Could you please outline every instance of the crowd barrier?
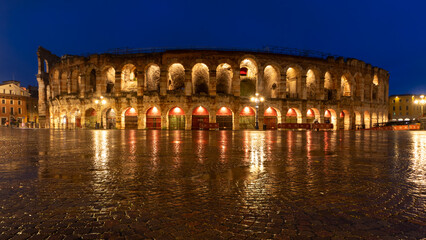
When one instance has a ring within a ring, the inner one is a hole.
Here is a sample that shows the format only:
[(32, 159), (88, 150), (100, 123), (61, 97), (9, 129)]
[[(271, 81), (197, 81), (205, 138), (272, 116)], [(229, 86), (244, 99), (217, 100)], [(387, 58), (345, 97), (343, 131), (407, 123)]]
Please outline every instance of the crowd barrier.
[(304, 130), (313, 129), (324, 130), (333, 129), (333, 124), (323, 123), (312, 123), (314, 124), (306, 123), (279, 123), (278, 126), (279, 129), (306, 129)]
[(219, 129), (219, 123), (200, 123), (199, 128), (200, 126), (200, 130), (215, 130)]

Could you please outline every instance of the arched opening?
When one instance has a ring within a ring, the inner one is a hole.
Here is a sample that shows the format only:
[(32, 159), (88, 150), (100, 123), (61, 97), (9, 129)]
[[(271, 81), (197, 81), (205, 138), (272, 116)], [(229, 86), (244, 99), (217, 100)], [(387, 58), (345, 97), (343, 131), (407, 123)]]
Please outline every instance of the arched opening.
[(377, 127), (378, 125), (378, 117), (376, 112), (373, 112), (371, 115), (372, 127)]
[(96, 128), (97, 118), (97, 113), (95, 109), (91, 108), (90, 108), (86, 110), (85, 115), (85, 128), (91, 129), (95, 129)]
[(161, 129), (161, 113), (160, 111), (156, 106), (149, 108), (146, 114), (146, 128), (149, 129)]
[(266, 129), (277, 129), (278, 122), (277, 115), (278, 117), (277, 112), (274, 108), (270, 107), (269, 107), (265, 110), (264, 115), (264, 125), (266, 125)]
[(257, 79), (258, 73), (258, 69), (255, 61), (247, 58), (243, 60), (240, 64), (240, 96), (253, 96), (256, 92)]
[(310, 99), (315, 99), (316, 97), (317, 85), (316, 76), (313, 70), (309, 69), (306, 74), (306, 84), (307, 98)]
[(216, 116), (216, 123), (220, 124), (219, 125), (219, 129), (222, 130), (232, 130), (233, 128), (232, 112), (229, 108), (225, 107), (222, 107), (217, 111)]
[(379, 81), (377, 75), (374, 75), (373, 79), (373, 83), (376, 87), (377, 86), (379, 85)]
[(355, 117), (355, 129), (361, 129), (362, 127), (362, 118), (361, 114), (357, 111), (354, 111)]
[(113, 67), (109, 67), (106, 71), (106, 93), (112, 93), (114, 92), (115, 78), (115, 69)]
[(342, 96), (351, 96), (351, 87), (348, 79), (344, 76), (342, 76), (341, 79), (341, 86)]
[(371, 122), (370, 113), (367, 111), (365, 111), (364, 114), (364, 125), (366, 129), (372, 128), (371, 127)]
[(296, 98), (298, 97), (297, 90), (298, 73), (295, 69), (290, 67), (287, 71), (286, 74), (286, 87), (287, 97), (292, 98)]
[(291, 108), (287, 111), (286, 116), (286, 123), (298, 123), (298, 114), (296, 110), (297, 109)]
[(63, 112), (60, 117), (60, 121), (61, 129), (68, 129), (68, 119), (66, 113), (67, 112)]
[(80, 128), (82, 127), (81, 120), (81, 114), (80, 110), (76, 109), (72, 112), (72, 123), (74, 124), (74, 128)]
[(67, 76), (68, 76), (67, 72), (63, 72), (61, 75), (60, 84), (60, 92), (63, 93), (67, 93), (67, 83), (68, 81)]
[(340, 122), (339, 129), (350, 130), (350, 115), (348, 111), (347, 110), (343, 110), (342, 112), (341, 110), (340, 117)]
[(114, 109), (110, 108), (111, 109), (107, 110), (106, 115), (106, 128), (109, 129), (115, 129), (116, 127), (116, 113)]
[(121, 83), (122, 91), (127, 92), (136, 92), (137, 90), (137, 78), (136, 67), (132, 64), (127, 64), (122, 68), (121, 77)]
[(324, 76), (324, 88), (327, 89), (334, 89), (333, 84), (332, 78), (330, 73), (328, 72), (326, 72)]
[(333, 129), (337, 129), (338, 128), (337, 123), (337, 117), (336, 112), (332, 109), (327, 109), (325, 112), (324, 117), (324, 121), (325, 123), (329, 123), (333, 124)]
[(168, 77), (168, 90), (182, 92), (184, 91), (185, 83), (185, 70), (183, 66), (181, 64), (175, 63), (176, 64), (172, 64), (169, 68)]
[(124, 115), (126, 116), (124, 118), (125, 122), (125, 129), (138, 129), (138, 114), (136, 110), (132, 107), (131, 107), (126, 110)]
[(89, 75), (88, 80), (86, 85), (87, 87), (87, 91), (85, 92), (92, 93), (96, 91), (96, 70), (94, 69), (92, 69)]
[(379, 90), (379, 81), (377, 75), (374, 75), (373, 79), (372, 94), (372, 99), (374, 100), (378, 100)]
[(148, 68), (146, 72), (146, 77), (145, 86), (147, 91), (152, 91), (156, 92), (159, 91), (160, 81), (160, 68), (159, 66), (155, 64), (151, 64)]
[(185, 128), (185, 115), (184, 111), (180, 108), (179, 107), (175, 107), (170, 110), (168, 115), (169, 125), (169, 129), (172, 130), (184, 130)]
[(73, 72), (72, 70), (71, 79), (71, 88), (70, 86), (71, 93), (77, 93), (78, 91), (78, 82), (79, 74), (78, 70), (74, 70)]
[(193, 94), (198, 94), (203, 93), (208, 94), (209, 90), (209, 70), (207, 66), (203, 63), (199, 63), (195, 65), (194, 66), (192, 70), (192, 78), (193, 90)]
[(49, 65), (47, 60), (42, 61), (44, 62), (44, 72), (47, 73), (49, 72)]
[(209, 123), (209, 112), (204, 107), (200, 106), (194, 109), (192, 113), (192, 130), (194, 130), (202, 128), (202, 124), (207, 123)]
[(228, 63), (223, 63), (218, 66), (216, 72), (216, 82), (217, 80), (216, 91), (218, 93), (231, 94), (231, 89), (233, 74), (232, 70), (231, 65), (227, 64)]
[(317, 119), (314, 109), (308, 109), (306, 115), (306, 122), (309, 123), (314, 123), (316, 120)]
[(278, 96), (278, 89), (279, 79), (280, 75), (278, 70), (274, 67), (271, 65), (269, 65), (265, 67), (264, 72), (264, 77), (266, 85), (265, 93), (264, 93), (267, 98), (277, 98)]
[(255, 129), (255, 112), (253, 108), (247, 106), (245, 107), (244, 107), (240, 113), (239, 119), (239, 123), (240, 129)]

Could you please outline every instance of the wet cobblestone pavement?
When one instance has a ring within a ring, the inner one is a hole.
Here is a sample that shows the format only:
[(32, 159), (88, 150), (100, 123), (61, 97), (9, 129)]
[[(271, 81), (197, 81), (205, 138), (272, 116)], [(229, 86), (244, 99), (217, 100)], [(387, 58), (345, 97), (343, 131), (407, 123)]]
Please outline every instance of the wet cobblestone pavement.
[(234, 239), (421, 239), (426, 237), (426, 132), (357, 131), (331, 132), (255, 131), (156, 131), (86, 130), (68, 131), (0, 128), (0, 239)]

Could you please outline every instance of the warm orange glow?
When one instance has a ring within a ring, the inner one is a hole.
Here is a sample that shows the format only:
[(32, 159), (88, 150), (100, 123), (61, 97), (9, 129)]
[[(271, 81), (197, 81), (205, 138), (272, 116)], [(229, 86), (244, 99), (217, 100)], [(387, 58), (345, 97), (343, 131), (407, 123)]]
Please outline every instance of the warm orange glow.
[(251, 108), (247, 106), (245, 107), (244, 107), (240, 114), (240, 115), (245, 116), (254, 116), (255, 114), (254, 110)]
[(193, 113), (191, 114), (196, 115), (209, 115), (209, 112), (204, 107), (200, 106), (198, 108), (194, 109)]
[(265, 111), (264, 116), (277, 116), (277, 114), (276, 110), (271, 107), (268, 107)]
[(331, 114), (329, 110), (326, 110), (325, 113), (324, 117), (329, 118), (331, 117)]
[(307, 113), (307, 117), (315, 117), (315, 116), (314, 112), (310, 109), (308, 109)]
[(133, 108), (130, 108), (129, 111), (129, 113), (135, 113), (137, 111)]
[(230, 111), (229, 109), (225, 107), (221, 107), (218, 111), (216, 115), (223, 116), (227, 116), (232, 115), (231, 109)]
[(297, 115), (296, 111), (292, 108), (291, 107), (288, 111), (286, 116), (291, 117), (297, 117)]
[(154, 106), (155, 107), (150, 108), (147, 112), (147, 116), (160, 116), (161, 114), (158, 108)]
[(136, 110), (133, 108), (129, 108), (125, 113), (126, 116), (137, 116)]
[(174, 107), (169, 113), (169, 115), (184, 115), (184, 111), (180, 108), (178, 107)]

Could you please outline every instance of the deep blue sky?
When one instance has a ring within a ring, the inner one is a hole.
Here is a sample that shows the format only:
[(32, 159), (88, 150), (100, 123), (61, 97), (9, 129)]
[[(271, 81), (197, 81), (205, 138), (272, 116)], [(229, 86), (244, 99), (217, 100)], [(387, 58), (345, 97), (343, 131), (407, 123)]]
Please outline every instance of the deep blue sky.
[(37, 61), (36, 55), (37, 47), (41, 45), (59, 56), (66, 54), (80, 54), (90, 52), (103, 52), (110, 49), (126, 47), (132, 48), (205, 46), (218, 47), (261, 48), (268, 45), (316, 50), (359, 59), (390, 71), (390, 94), (415, 93), (426, 93), (426, 16), (424, 12), (426, 2), (422, 1), (313, 1), (218, 1), (114, 1), (104, 0), (100, 1), (80, 0), (66, 1), (0, 0), (0, 81), (12, 79), (12, 75), (25, 86), (29, 84), (36, 85)]

